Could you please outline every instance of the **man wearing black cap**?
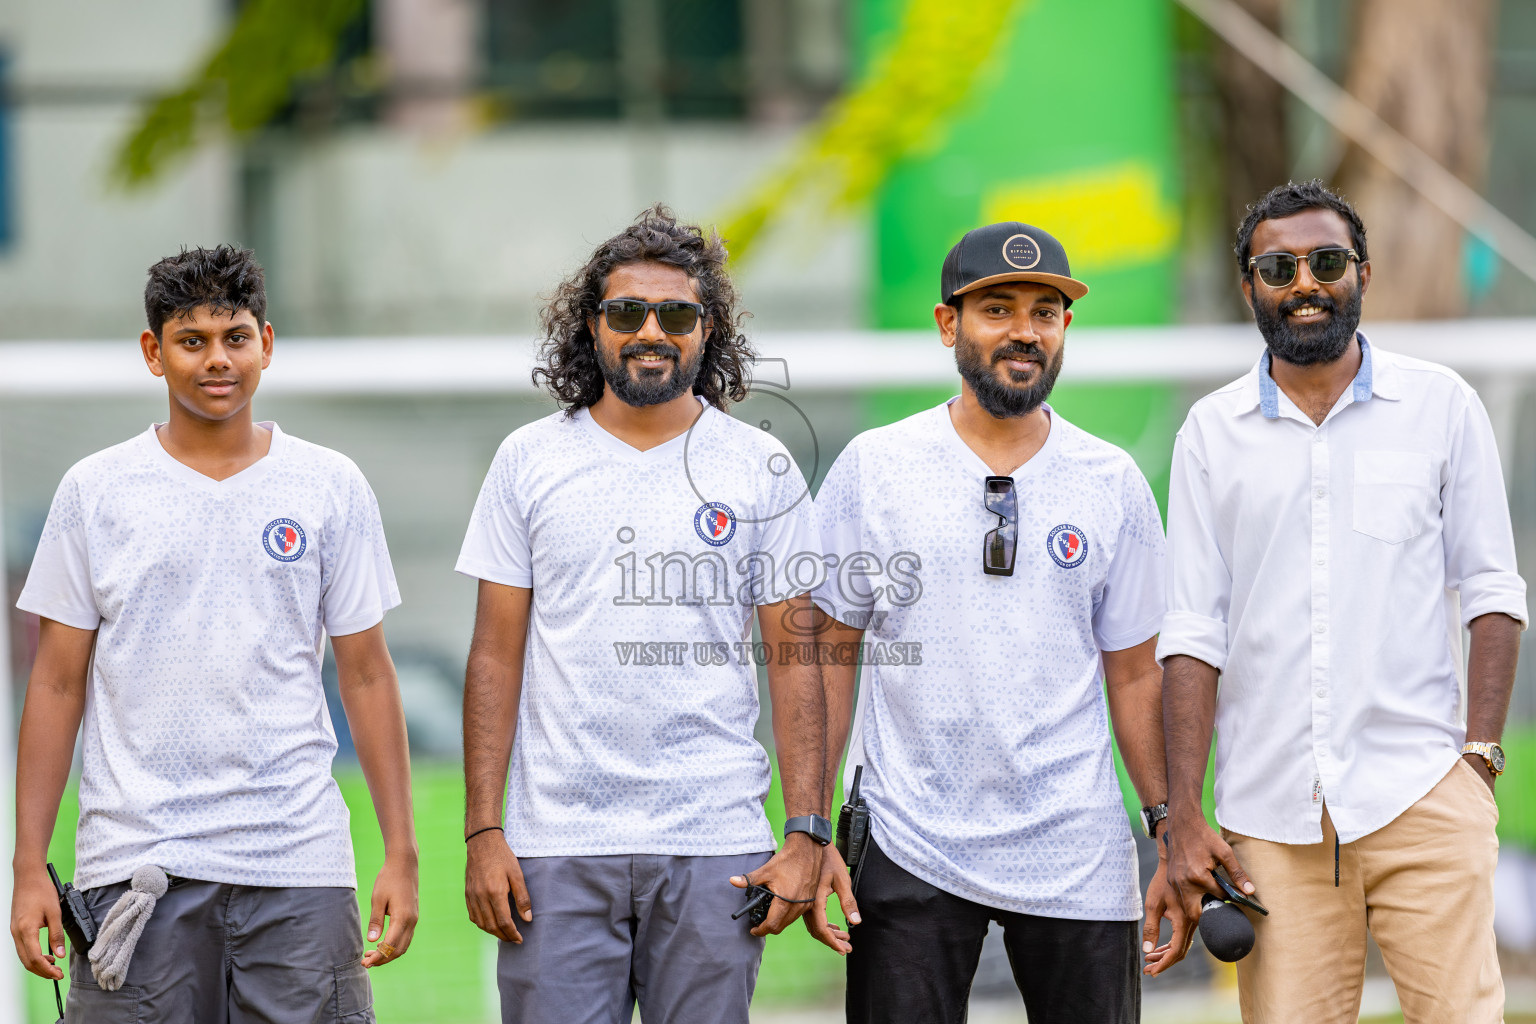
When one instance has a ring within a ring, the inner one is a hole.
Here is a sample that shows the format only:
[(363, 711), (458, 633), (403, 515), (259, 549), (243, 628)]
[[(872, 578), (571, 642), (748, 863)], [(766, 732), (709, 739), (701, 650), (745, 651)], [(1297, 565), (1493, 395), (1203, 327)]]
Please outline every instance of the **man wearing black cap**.
[[(1135, 849), (1114, 768), (1105, 702), (1151, 835), (1165, 812), (1161, 677), (1152, 653), (1164, 606), (1163, 536), (1157, 505), (1129, 455), (1065, 422), (1045, 402), (1061, 369), (1071, 303), (1087, 294), (1055, 237), (1024, 223), (1000, 223), (970, 231), (947, 255), (935, 318), (943, 343), (954, 350), (962, 384), (958, 398), (854, 439), (832, 467), (815, 502), (827, 562), (840, 567), (815, 593), (824, 639), (838, 652), (874, 633), (870, 650), (921, 651), (917, 657), (869, 660), (854, 713), (855, 668), (836, 656), (825, 670), (834, 759), (852, 723), (845, 781), (862, 765), (861, 795), (870, 809), (871, 839), (853, 873), (829, 849), (821, 891), (837, 890), (852, 928), (838, 931), (813, 909), (811, 930), (848, 957), (848, 1021), (962, 1021), (988, 923), (999, 922), (1031, 1022), (1131, 1022), (1139, 1018), (1138, 891)], [(1142, 942), (1150, 974), (1182, 958), (1189, 931), (1160, 866), (1148, 890)], [(1154, 949), (1163, 916), (1174, 924), (1172, 942)]]

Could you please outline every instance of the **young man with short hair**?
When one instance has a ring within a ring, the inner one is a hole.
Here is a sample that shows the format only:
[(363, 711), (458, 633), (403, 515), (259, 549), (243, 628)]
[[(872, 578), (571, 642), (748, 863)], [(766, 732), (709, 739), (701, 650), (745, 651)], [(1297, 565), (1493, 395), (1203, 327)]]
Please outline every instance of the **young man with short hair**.
[[(1369, 935), (1376, 940), (1409, 1024), (1450, 1021), (1489, 1024), (1502, 1020), (1503, 994), (1493, 926), (1493, 877), (1497, 858), (1495, 776), (1504, 768), (1500, 740), (1527, 613), (1494, 433), (1478, 395), (1450, 369), (1383, 351), (1358, 330), (1362, 297), (1372, 279), (1364, 225), (1349, 202), (1314, 181), (1277, 187), (1252, 206), (1237, 234), (1241, 286), (1268, 349), (1248, 374), (1195, 403), (1175, 441), (1169, 503), (1170, 597), (1157, 654), (1165, 665), (1172, 880), (1193, 917), (1217, 867), (1267, 905), (1268, 916), (1251, 915), (1257, 944), (1236, 966), (1244, 1021), (1354, 1022), (1359, 1014)], [(1214, 725), (1216, 733), (1215, 794), (1221, 837), (1205, 823), (1200, 802)], [(1472, 637), (1462, 697), (1461, 629)]]
[[(745, 398), (750, 347), (741, 332), (723, 243), (658, 206), (602, 245), (559, 288), (544, 313), (545, 346), (536, 376), (563, 408), (510, 434), (496, 454), (473, 513), (457, 569), (479, 580), (478, 606), (464, 693), (468, 912), (476, 925), (499, 938), (498, 981), (507, 1024), (629, 1024), (637, 1002), (642, 1019), (673, 1024), (746, 1024), (764, 939), (799, 917), (813, 896), (830, 825), (823, 816), (824, 696), (815, 660), (782, 657), (811, 627), (811, 602), (794, 569), (802, 561), (820, 565), (805, 483), (788, 452), (769, 435), (724, 413), (727, 402)], [(758, 651), (765, 654), (787, 821), (779, 853), (763, 810), (771, 781), (768, 757), (756, 740)], [(735, 919), (750, 883), (772, 891), (767, 919)], [(750, 643), (755, 611), (764, 646)]]
[[(124, 977), (72, 949), (67, 1021), (220, 1022), (373, 1021), (367, 969), (405, 954), (417, 919), (417, 855), (411, 813), (409, 757), (402, 703), (380, 621), (400, 601), (373, 492), (350, 459), (253, 420), (251, 401), (274, 350), (262, 272), (248, 249), (187, 249), (150, 268), (141, 346), (148, 369), (168, 384), (169, 420), (77, 463), (59, 485), (18, 607), (41, 617), (40, 638), (19, 731), (12, 934), (23, 965), (41, 977), (59, 979), (64, 945), (60, 906), (44, 864), (78, 731), (84, 733), (74, 880), (98, 928), (138, 872), (162, 870), (168, 881), (133, 949)], [(341, 698), (384, 836), (385, 862), (374, 886), (366, 954), (360, 927), (348, 811), (330, 771), (337, 745), (320, 679), (326, 634), (335, 653)]]
[[(1040, 228), (1009, 221), (967, 232), (945, 259), (935, 320), (962, 376), (958, 398), (853, 439), (831, 469), (815, 501), (823, 546), (838, 569), (815, 594), (832, 655), (825, 671), (834, 759), (853, 721), (844, 781), (862, 764), (861, 795), (870, 810), (871, 834), (852, 885), (837, 851), (828, 851), (821, 895), (836, 889), (853, 928), (841, 932), (813, 908), (812, 931), (848, 957), (847, 1015), (851, 1024), (965, 1021), (970, 988), (990, 921), (999, 921), (1031, 1022), (1132, 1022), (1139, 1019), (1141, 967), (1154, 974), (1184, 956), (1188, 928), (1159, 868), (1147, 892), (1144, 930), (1135, 851), (1115, 770), (1108, 717), (1142, 802), (1144, 827), (1155, 836), (1164, 807), (1161, 677), (1152, 649), (1163, 611), (1163, 538), (1158, 509), (1146, 480), (1128, 454), (1068, 423), (1046, 403), (1062, 364), (1071, 305), (1089, 290), (1072, 276), (1062, 244)], [(862, 643), (873, 633), (854, 714), (855, 659), (838, 656)], [(1156, 946), (1163, 916), (1174, 922), (1172, 943)]]

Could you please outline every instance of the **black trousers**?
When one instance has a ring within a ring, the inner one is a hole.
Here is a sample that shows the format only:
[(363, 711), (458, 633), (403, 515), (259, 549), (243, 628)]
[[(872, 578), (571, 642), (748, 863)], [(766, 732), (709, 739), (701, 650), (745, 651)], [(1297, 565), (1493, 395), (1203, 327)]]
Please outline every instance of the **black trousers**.
[(1014, 976), (1022, 994), (1030, 1024), (1136, 1024), (1140, 1018), (1140, 931), (1138, 922), (1069, 920), (1007, 912), (967, 900), (930, 885), (893, 863), (872, 841), (867, 848), (856, 891), (862, 922), (851, 931), (852, 952), (847, 957), (846, 1013), (849, 1024), (964, 1024), (970, 992), (989, 922), (996, 921), (1003, 927), (1005, 944)]

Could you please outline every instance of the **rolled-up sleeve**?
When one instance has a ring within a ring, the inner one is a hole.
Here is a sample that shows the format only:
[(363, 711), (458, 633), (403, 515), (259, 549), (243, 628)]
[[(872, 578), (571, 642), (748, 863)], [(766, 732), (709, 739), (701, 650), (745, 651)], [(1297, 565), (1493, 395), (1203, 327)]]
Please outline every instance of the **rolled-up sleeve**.
[(1185, 426), (1175, 441), (1171, 467), (1167, 530), (1167, 607), (1157, 647), (1158, 663), (1173, 655), (1187, 655), (1222, 670), (1228, 653), (1228, 611), (1232, 586), (1231, 574), (1221, 550), (1215, 526), (1207, 469), (1188, 443)]
[(1459, 592), (1463, 627), (1483, 614), (1502, 613), (1529, 625), (1525, 583), (1517, 571), (1515, 545), (1501, 465), (1490, 419), (1476, 392), (1466, 389), (1466, 408), (1453, 438), (1441, 495), (1446, 579), (1446, 587)]

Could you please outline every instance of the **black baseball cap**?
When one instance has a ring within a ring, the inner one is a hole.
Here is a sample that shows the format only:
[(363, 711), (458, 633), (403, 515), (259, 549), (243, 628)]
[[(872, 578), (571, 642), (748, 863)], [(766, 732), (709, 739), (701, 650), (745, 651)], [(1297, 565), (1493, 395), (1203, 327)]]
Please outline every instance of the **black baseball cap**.
[(1065, 250), (1056, 238), (1039, 228), (1019, 222), (1000, 222), (971, 230), (950, 250), (944, 262), (941, 277), (942, 302), (949, 304), (955, 297), (988, 285), (1009, 282), (1035, 282), (1053, 286), (1063, 293), (1066, 307), (1088, 293), (1088, 285), (1072, 278)]

